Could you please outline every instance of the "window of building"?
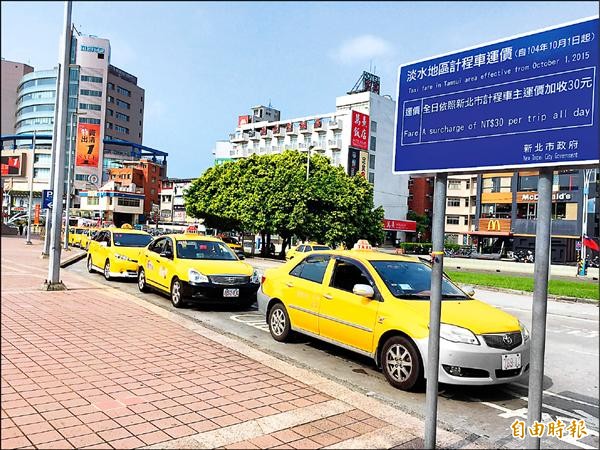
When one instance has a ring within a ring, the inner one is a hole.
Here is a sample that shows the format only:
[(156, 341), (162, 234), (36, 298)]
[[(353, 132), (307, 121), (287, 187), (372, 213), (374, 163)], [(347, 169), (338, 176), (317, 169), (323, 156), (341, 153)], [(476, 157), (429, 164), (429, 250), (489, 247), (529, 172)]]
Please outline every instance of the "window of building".
[(116, 124), (113, 125), (113, 126), (115, 130), (125, 134), (129, 134), (129, 129)]
[(46, 180), (49, 179), (50, 175), (50, 168), (34, 168), (34, 178), (38, 179), (42, 179)]
[(375, 155), (371, 155), (373, 154), (369, 155), (369, 168), (374, 170), (375, 168)]
[(115, 114), (116, 118), (121, 120), (129, 122), (130, 118), (128, 115), (123, 114), (119, 112), (116, 112)]
[(376, 151), (376, 138), (375, 136), (371, 136), (370, 139), (370, 150), (372, 151)]
[(447, 206), (450, 207), (460, 207), (460, 198), (447, 197)]
[(87, 204), (92, 206), (97, 205), (99, 205), (99, 198), (97, 197), (89, 197), (88, 195), (87, 200)]
[(376, 133), (377, 131), (377, 122), (373, 120), (371, 120), (371, 124), (370, 129), (371, 133)]
[(103, 92), (95, 90), (81, 89), (80, 91), (80, 95), (86, 95), (88, 96), (101, 97)]
[(554, 173), (553, 186), (553, 191), (566, 191), (579, 190), (579, 176), (577, 170), (562, 170)]
[(121, 107), (126, 109), (130, 109), (130, 104), (119, 99), (116, 99), (115, 101), (117, 105)]
[(108, 89), (113, 90), (115, 89), (115, 87), (114, 83), (110, 82), (107, 83)]
[(469, 198), (465, 198), (465, 207), (469, 207)]
[(491, 178), (484, 178), (483, 181), (483, 187), (482, 185), (483, 192), (493, 192), (491, 193), (500, 192), (511, 192), (511, 177), (493, 177)]
[(52, 125), (53, 123), (53, 118), (51, 117), (41, 117), (43, 118), (39, 118), (25, 119), (21, 120), (16, 123), (16, 128), (20, 128), (24, 126), (35, 125)]
[(101, 105), (97, 104), (91, 104), (83, 103), (79, 103), (79, 109), (90, 110), (95, 110), (100, 111), (101, 109)]
[(107, 102), (110, 103), (115, 103), (115, 101), (114, 97), (110, 96), (107, 97)]
[(375, 173), (373, 172), (369, 172), (368, 177), (368, 181), (372, 184), (374, 184), (374, 179)]
[(139, 199), (125, 198), (119, 197), (118, 200), (117, 204), (120, 206), (124, 206), (139, 207), (140, 205), (140, 201)]
[(537, 191), (538, 177), (537, 175), (532, 175), (524, 176), (518, 175), (518, 191), (521, 192)]
[(50, 163), (51, 161), (52, 156), (49, 154), (45, 154), (39, 153), (34, 155), (34, 163)]
[(461, 188), (461, 181), (459, 180), (448, 180), (448, 190), (460, 190)]
[(100, 124), (101, 122), (101, 120), (100, 119), (81, 117), (79, 117), (78, 122), (84, 124)]
[(292, 149), (297, 149), (298, 141), (296, 136), (292, 136), (290, 140), (290, 145)]
[(129, 90), (117, 85), (116, 91), (120, 94), (125, 96), (130, 97), (131, 95), (131, 91), (129, 91)]
[(500, 203), (496, 204), (481, 204), (481, 218), (506, 218), (510, 219), (511, 215), (512, 207), (510, 203)]
[(446, 219), (446, 224), (451, 225), (460, 225), (460, 216), (447, 216)]
[(114, 115), (114, 111), (111, 109), (107, 109), (107, 114), (112, 117)]
[(471, 180), (466, 180), (466, 188), (467, 190), (470, 189), (471, 185)]
[(102, 77), (83, 75), (81, 75), (81, 81), (92, 82), (98, 83), (102, 83), (103, 82), (103, 78)]

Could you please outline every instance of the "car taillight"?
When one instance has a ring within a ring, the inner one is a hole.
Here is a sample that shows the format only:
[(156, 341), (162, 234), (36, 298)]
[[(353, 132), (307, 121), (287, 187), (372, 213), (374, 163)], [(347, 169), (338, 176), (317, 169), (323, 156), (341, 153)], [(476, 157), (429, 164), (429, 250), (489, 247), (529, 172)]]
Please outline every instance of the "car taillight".
[(261, 280), (261, 284), (265, 284), (264, 283), (266, 279), (265, 275), (262, 275)]

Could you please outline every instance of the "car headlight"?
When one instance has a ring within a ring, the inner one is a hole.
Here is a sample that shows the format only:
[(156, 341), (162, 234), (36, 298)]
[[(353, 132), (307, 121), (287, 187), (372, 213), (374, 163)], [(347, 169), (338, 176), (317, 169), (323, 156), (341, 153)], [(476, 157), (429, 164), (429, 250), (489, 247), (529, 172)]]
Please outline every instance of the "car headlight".
[(130, 261), (130, 258), (124, 255), (123, 255), (116, 253), (114, 254), (115, 258), (121, 260), (126, 261)]
[(253, 274), (251, 278), (250, 282), (254, 284), (258, 284), (260, 283), (260, 279), (259, 274), (257, 270), (254, 270)]
[(440, 337), (446, 340), (453, 342), (463, 343), (476, 345), (480, 345), (478, 338), (468, 329), (449, 324), (441, 323), (440, 326)]
[(523, 342), (524, 343), (528, 341), (530, 337), (529, 331), (528, 329), (523, 323), (519, 322), (520, 328), (522, 334)]
[(209, 282), (209, 281), (208, 277), (201, 273), (193, 269), (189, 269), (188, 274), (188, 278), (190, 283), (205, 283)]

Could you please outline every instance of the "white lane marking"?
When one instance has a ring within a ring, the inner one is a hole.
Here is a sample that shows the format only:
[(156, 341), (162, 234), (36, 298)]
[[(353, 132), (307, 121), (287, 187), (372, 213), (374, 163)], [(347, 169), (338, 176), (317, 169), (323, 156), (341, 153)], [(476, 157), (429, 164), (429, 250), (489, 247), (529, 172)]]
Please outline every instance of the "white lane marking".
[[(594, 404), (583, 401), (569, 397), (558, 394), (544, 389), (543, 394), (546, 395), (558, 398), (572, 402), (596, 408), (598, 408), (598, 404)], [(528, 390), (528, 386), (520, 383), (513, 383), (516, 385), (523, 388)]]
[(249, 314), (242, 314), (230, 316), (230, 319), (235, 321), (241, 323), (251, 326), (262, 331), (268, 332), (269, 328), (263, 316), (259, 314), (247, 313)]
[(599, 355), (598, 353), (582, 352), (584, 351), (574, 350), (573, 348), (572, 352), (574, 352), (586, 355), (598, 357)]

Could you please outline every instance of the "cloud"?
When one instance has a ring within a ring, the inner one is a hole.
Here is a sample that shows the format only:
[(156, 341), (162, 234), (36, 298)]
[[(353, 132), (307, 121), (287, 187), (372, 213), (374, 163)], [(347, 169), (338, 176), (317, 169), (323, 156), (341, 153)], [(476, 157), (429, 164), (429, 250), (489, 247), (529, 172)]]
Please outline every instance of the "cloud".
[(381, 58), (389, 56), (392, 52), (392, 45), (383, 39), (374, 35), (366, 34), (345, 41), (338, 49), (333, 52), (333, 57), (340, 62), (346, 64), (350, 64), (364, 61), (376, 58)]

